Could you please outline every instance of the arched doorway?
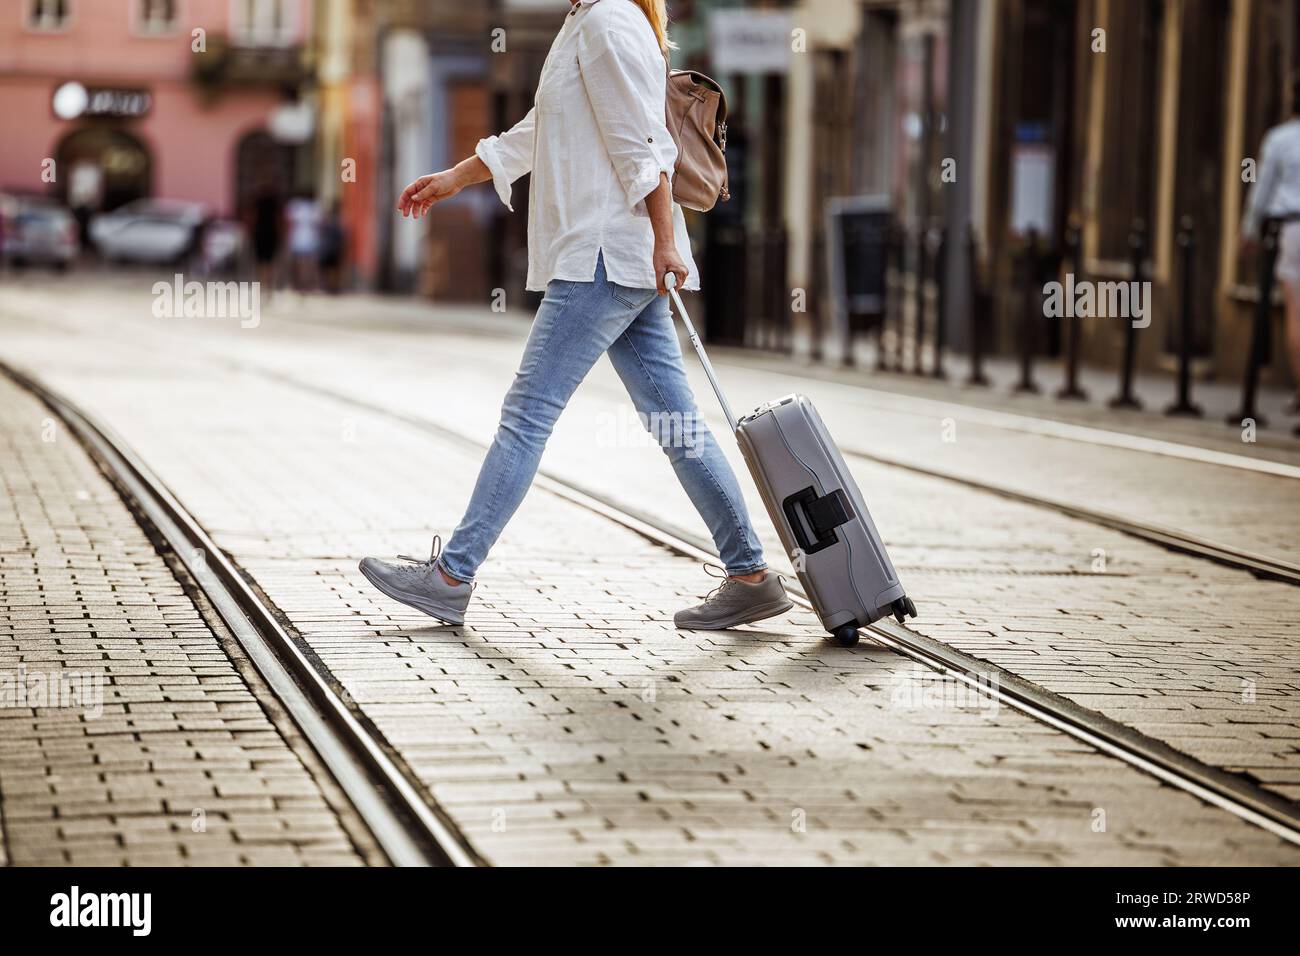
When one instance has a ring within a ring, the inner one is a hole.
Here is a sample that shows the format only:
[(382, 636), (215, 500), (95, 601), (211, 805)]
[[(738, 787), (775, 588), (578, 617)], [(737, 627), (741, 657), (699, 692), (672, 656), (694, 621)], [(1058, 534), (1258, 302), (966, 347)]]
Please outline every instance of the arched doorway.
[(281, 202), (287, 197), (294, 181), (294, 156), (292, 148), (276, 141), (265, 131), (259, 130), (250, 133), (241, 138), (236, 147), (235, 178), (235, 207), (239, 215), (246, 215), (257, 198), (271, 196)]
[(119, 128), (95, 125), (72, 131), (60, 141), (56, 154), (60, 195), (69, 206), (77, 210), (108, 211), (135, 199), (149, 196), (152, 191), (152, 158), (148, 150), (137, 137)]

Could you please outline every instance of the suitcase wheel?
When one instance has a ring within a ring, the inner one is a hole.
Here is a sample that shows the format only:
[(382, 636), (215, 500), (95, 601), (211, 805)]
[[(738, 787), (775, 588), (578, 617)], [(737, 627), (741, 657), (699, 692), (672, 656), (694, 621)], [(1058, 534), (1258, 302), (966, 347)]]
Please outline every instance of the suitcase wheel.
[(917, 617), (917, 610), (915, 605), (909, 597), (904, 596), (894, 601), (891, 605), (891, 610), (896, 619), (899, 624), (904, 624), (907, 617)]
[(834, 630), (833, 635), (834, 639), (839, 646), (844, 647), (852, 647), (858, 644), (859, 640), (859, 632), (857, 627), (852, 624), (847, 624), (839, 627)]

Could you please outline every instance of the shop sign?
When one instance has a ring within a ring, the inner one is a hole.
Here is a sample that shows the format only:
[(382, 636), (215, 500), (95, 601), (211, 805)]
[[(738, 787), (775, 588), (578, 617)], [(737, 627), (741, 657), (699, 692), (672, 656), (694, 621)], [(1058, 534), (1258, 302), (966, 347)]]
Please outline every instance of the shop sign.
[(69, 120), (90, 116), (97, 117), (136, 118), (145, 116), (151, 110), (152, 96), (147, 90), (88, 86), (72, 80), (59, 86), (52, 97), (52, 109), (59, 119)]
[(710, 38), (711, 69), (719, 73), (788, 73), (792, 51), (792, 27), (791, 16), (787, 11), (734, 8), (711, 11), (709, 24)]

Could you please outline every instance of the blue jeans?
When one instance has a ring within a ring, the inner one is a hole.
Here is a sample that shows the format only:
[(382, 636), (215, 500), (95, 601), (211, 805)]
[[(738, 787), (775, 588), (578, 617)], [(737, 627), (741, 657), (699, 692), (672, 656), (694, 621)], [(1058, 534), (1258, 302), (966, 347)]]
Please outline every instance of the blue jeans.
[(679, 479), (709, 529), (729, 575), (751, 574), (767, 566), (735, 475), (700, 416), (685, 376), (682, 356), (666, 297), (651, 289), (633, 289), (608, 281), (600, 258), (593, 282), (551, 280), (533, 324), (518, 372), (505, 398), (496, 435), (478, 476), (467, 511), (442, 552), (440, 564), (454, 578), (470, 582), (529, 489), (554, 425), (571, 396), (601, 355), (607, 351), (642, 420), (666, 452)]

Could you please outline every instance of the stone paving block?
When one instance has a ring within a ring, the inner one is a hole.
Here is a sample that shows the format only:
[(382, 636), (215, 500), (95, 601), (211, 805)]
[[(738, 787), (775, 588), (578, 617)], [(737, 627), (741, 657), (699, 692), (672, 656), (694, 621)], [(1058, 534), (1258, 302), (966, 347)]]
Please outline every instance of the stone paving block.
[[(252, 864), (272, 856), (250, 856), (220, 817), (233, 807), (217, 795), (224, 775), (244, 771), (260, 781), (258, 805), (282, 825), (274, 859), (288, 863), (302, 860), (305, 846), (327, 845), (330, 859), (361, 858), (301, 761), (285, 743), (168, 568), (89, 458), (65, 433), (52, 443), (40, 440), (46, 409), (5, 379), (0, 379), (0, 628), (0, 673), (33, 689), (35, 676), (48, 686), (89, 674), (92, 700), (60, 699), (57, 706), (0, 707), (0, 831), (5, 859), (17, 865)], [(275, 808), (277, 793), (309, 798), (317, 812), (309, 826), (293, 826), (291, 813)], [(192, 811), (205, 807), (212, 827), (204, 839), (191, 839)]]

